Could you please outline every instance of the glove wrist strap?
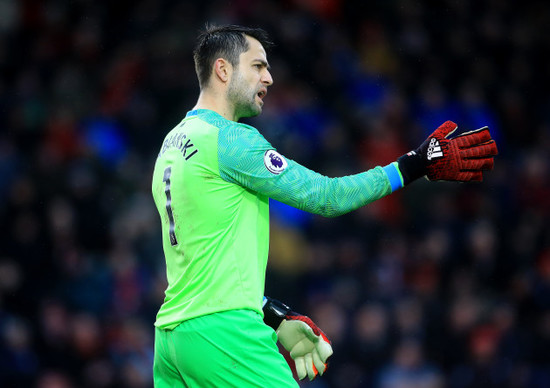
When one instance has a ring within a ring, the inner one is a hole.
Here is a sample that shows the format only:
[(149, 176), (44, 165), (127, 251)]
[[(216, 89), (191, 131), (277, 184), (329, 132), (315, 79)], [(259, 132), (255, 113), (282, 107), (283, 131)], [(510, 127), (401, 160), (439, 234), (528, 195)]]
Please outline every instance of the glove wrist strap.
[(397, 159), (398, 165), (403, 178), (404, 186), (423, 176), (427, 174), (427, 169), (426, 162), (422, 156), (418, 151), (412, 151), (402, 156)]
[(282, 321), (286, 318), (287, 314), (291, 311), (290, 307), (279, 301), (275, 299), (265, 296), (266, 299), (263, 307), (264, 319), (264, 323), (271, 327), (276, 331), (279, 327)]

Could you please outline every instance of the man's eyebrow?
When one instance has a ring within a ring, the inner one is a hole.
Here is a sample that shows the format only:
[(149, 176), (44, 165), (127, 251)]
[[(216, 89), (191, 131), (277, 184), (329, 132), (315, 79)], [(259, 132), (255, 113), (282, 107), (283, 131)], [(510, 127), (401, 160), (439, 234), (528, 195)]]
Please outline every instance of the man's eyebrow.
[(265, 67), (269, 70), (271, 69), (271, 67), (267, 61), (262, 59), (255, 59), (254, 62), (259, 62)]

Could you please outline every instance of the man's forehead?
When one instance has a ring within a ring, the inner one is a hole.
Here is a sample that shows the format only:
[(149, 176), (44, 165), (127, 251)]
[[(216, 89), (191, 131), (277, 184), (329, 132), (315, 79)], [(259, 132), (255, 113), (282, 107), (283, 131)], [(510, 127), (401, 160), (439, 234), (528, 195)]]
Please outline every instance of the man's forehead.
[(252, 37), (248, 36), (246, 36), (246, 38), (249, 44), (249, 50), (242, 54), (245, 54), (253, 56), (259, 56), (264, 59), (267, 57), (265, 49), (261, 43), (256, 39)]

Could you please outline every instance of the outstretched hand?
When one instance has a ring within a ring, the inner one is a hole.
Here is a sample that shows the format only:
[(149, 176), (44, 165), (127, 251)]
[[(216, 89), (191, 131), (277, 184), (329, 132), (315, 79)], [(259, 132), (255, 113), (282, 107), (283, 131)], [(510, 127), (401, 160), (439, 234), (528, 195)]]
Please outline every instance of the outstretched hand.
[(466, 182), (483, 180), (483, 170), (492, 170), (494, 163), (494, 157), (499, 153), (495, 142), (491, 137), (489, 130), (486, 126), (476, 130), (464, 133), (452, 138), (447, 138), (459, 127), (453, 121), (446, 121), (431, 134), (422, 144), (419, 148), (404, 155), (398, 159), (399, 167), (406, 184), (417, 178), (425, 175), (429, 180), (436, 181), (440, 180)]

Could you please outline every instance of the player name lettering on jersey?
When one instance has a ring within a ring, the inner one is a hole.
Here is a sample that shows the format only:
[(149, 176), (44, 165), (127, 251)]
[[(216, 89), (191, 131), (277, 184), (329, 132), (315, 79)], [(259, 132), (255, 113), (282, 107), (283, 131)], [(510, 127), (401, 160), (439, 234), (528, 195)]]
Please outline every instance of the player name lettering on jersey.
[(167, 137), (164, 142), (159, 153), (159, 157), (164, 154), (164, 152), (171, 148), (175, 148), (179, 149), (183, 157), (188, 160), (198, 152), (198, 150), (187, 136), (186, 134), (181, 132), (177, 132)]

